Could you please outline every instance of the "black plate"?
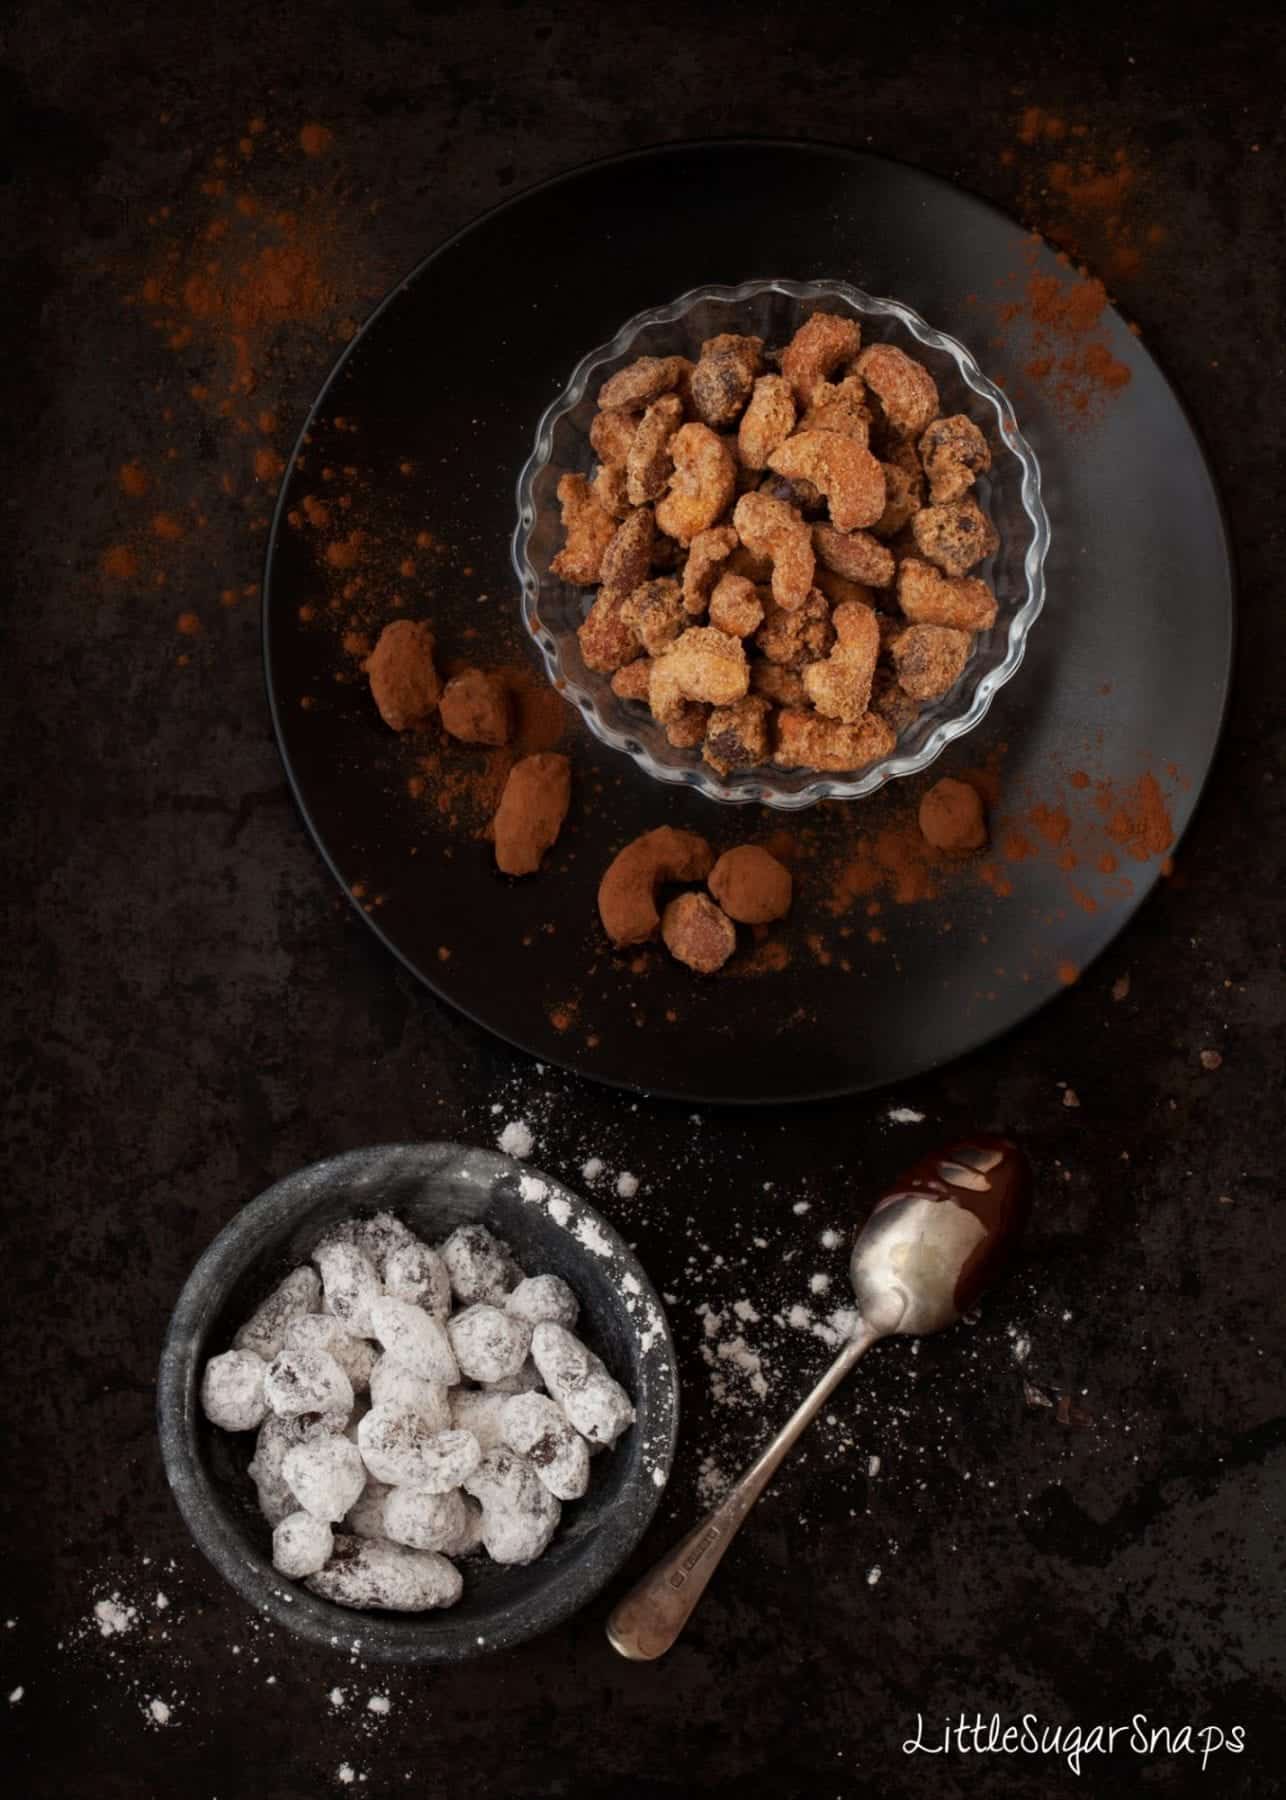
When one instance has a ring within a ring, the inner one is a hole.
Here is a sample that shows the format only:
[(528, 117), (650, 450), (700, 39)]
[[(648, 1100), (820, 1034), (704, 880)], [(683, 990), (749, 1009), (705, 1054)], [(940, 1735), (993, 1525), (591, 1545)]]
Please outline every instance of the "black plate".
[[(772, 275), (840, 277), (904, 301), (967, 344), (1014, 395), (1021, 424), (1040, 459), (1053, 534), (1046, 605), (1021, 668), (980, 728), (945, 755), (928, 779), (978, 764), (1004, 744), (1003, 793), (1048, 801), (1074, 769), (1122, 788), (1157, 770), (1177, 836), (1186, 826), (1216, 746), (1228, 690), (1233, 578), (1211, 472), (1178, 400), (1135, 334), (1109, 313), (1105, 331), (1132, 379), (1089, 426), (1072, 430), (1048, 397), (1024, 386), (1022, 337), (993, 342), (997, 305), (1032, 268), (1057, 272), (1052, 256), (1010, 219), (936, 178), (875, 156), (804, 144), (726, 143), (661, 149), (593, 165), (517, 197), (436, 251), (389, 297), (347, 351), (321, 393), (286, 478), (270, 544), (265, 592), (265, 658), (274, 722), (296, 798), (327, 862), (386, 944), (436, 993), (524, 1051), (605, 1081), (692, 1100), (750, 1102), (852, 1093), (912, 1076), (992, 1039), (1044, 1002), (1110, 943), (1158, 877), (1159, 857), (1070, 877), (1052, 853), (1005, 864), (1009, 896), (960, 876), (934, 901), (851, 913), (843, 936), (806, 864), (788, 929), (789, 970), (700, 981), (656, 952), (635, 968), (610, 956), (593, 905), (599, 875), (622, 842), (661, 822), (703, 831), (718, 848), (804, 823), (833, 856), (839, 837), (902, 814), (928, 782), (898, 783), (856, 806), (791, 817), (723, 806), (649, 781), (628, 759), (593, 742), (568, 708), (576, 797), (562, 840), (540, 877), (517, 884), (496, 875), (487, 844), (465, 837), (406, 787), (414, 756), (378, 722), (361, 679), (346, 678), (337, 631), (298, 616), (323, 593), (315, 535), (287, 523), (306, 493), (344, 491), (351, 465), (364, 485), (345, 524), (371, 517), (390, 544), (425, 528), (447, 551), (418, 559), (404, 599), (433, 622), (446, 655), (508, 662), (536, 651), (521, 639), (509, 552), (516, 482), (540, 415), (581, 355), (636, 312), (701, 284)], [(1064, 789), (1076, 817), (1091, 817), (1097, 790)]]

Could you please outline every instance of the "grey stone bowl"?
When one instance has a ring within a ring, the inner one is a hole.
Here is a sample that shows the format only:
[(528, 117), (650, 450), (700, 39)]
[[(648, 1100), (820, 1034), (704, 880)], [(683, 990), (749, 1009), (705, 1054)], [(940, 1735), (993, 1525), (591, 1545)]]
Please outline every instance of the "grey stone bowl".
[[(452, 1144), (382, 1146), (343, 1154), (300, 1170), (274, 1185), (238, 1213), (203, 1254), (179, 1297), (163, 1349), (158, 1382), (158, 1425), (164, 1467), (180, 1511), (200, 1549), (238, 1593), (261, 1613), (305, 1639), (368, 1660), (425, 1664), (459, 1661), (521, 1642), (550, 1629), (587, 1603), (628, 1559), (653, 1517), (672, 1464), (678, 1424), (678, 1386), (672, 1339), (659, 1299), (634, 1255), (609, 1223), (562, 1184), (500, 1154)], [(271, 1564), (271, 1535), (246, 1472), (255, 1434), (219, 1432), (207, 1423), (199, 1407), (199, 1380), (207, 1357), (230, 1347), (234, 1332), (278, 1280), (304, 1260), (327, 1228), (346, 1217), (390, 1209), (431, 1242), (463, 1223), (481, 1222), (509, 1243), (526, 1272), (562, 1275), (581, 1300), (580, 1332), (634, 1399), (638, 1420), (611, 1450), (596, 1458), (589, 1493), (564, 1509), (560, 1531), (543, 1557), (527, 1567), (494, 1566), (482, 1554), (463, 1560), (464, 1596), (450, 1610), (408, 1616), (340, 1608), (276, 1574)]]

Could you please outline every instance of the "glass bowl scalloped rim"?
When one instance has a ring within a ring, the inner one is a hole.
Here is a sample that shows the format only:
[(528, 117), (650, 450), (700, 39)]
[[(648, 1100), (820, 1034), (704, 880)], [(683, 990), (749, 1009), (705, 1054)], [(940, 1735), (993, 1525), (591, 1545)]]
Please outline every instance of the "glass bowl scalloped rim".
[[(856, 799), (871, 794), (891, 780), (919, 773), (933, 763), (948, 745), (974, 729), (987, 714), (994, 696), (1021, 666), (1029, 633), (1045, 602), (1044, 565), (1052, 534), (1042, 499), (1039, 463), (1021, 431), (1009, 399), (982, 371), (971, 353), (956, 339), (932, 327), (909, 306), (838, 280), (795, 281), (775, 279), (696, 287), (668, 303), (633, 315), (609, 341), (589, 351), (539, 421), (533, 449), (516, 483), (518, 519), (512, 541), (512, 563), (521, 588), (523, 622), (540, 649), (551, 683), (582, 712), (592, 733), (608, 746), (628, 754), (647, 774), (666, 783), (690, 786), (724, 804), (758, 803), (780, 810), (799, 810), (824, 799)], [(963, 712), (943, 719), (915, 753), (890, 755), (849, 778), (823, 775), (792, 789), (783, 789), (756, 771), (738, 772), (724, 782), (706, 764), (660, 764), (632, 732), (603, 717), (598, 697), (565, 670), (559, 641), (539, 616), (540, 578), (529, 557), (529, 544), (536, 520), (533, 486), (552, 454), (555, 424), (580, 403), (597, 368), (623, 357), (643, 329), (675, 320), (703, 301), (738, 304), (770, 291), (804, 302), (840, 297), (862, 315), (896, 319), (916, 340), (951, 357), (965, 383), (991, 407), (998, 421), (1000, 441), (1022, 464), (1021, 503), (1034, 531), (1023, 560), (1027, 594), (1009, 624), (1008, 643), (1002, 660), (980, 678), (971, 703)]]

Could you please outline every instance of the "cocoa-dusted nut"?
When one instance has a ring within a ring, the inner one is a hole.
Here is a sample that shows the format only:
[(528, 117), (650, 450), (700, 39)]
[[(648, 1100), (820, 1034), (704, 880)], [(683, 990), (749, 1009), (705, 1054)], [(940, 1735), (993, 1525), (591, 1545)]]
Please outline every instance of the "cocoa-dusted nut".
[(994, 526), (971, 497), (946, 504), (928, 506), (917, 512), (910, 521), (911, 534), (921, 554), (940, 567), (949, 576), (963, 576), (974, 566), (993, 554), (999, 546), (999, 536)]
[(965, 415), (959, 414), (933, 420), (919, 440), (919, 457), (929, 481), (930, 496), (934, 504), (943, 504), (963, 497), (978, 476), (991, 468), (991, 453), (985, 436), (976, 424)]
[(800, 430), (831, 430), (853, 438), (866, 447), (869, 443), (871, 416), (866, 397), (865, 385), (860, 376), (853, 374), (836, 383), (822, 382), (814, 389), (811, 402), (800, 420)]
[(749, 925), (773, 922), (785, 916), (792, 903), (793, 883), (790, 871), (776, 858), (759, 845), (742, 845), (725, 852), (717, 861), (708, 879), (709, 889), (725, 913), (733, 920)]
[(602, 557), (616, 530), (616, 521), (598, 502), (587, 479), (581, 474), (566, 474), (558, 481), (557, 492), (565, 535), (564, 546), (550, 562), (551, 572), (566, 582), (576, 585), (593, 585), (599, 580)]
[(601, 880), (598, 893), (598, 908), (605, 931), (618, 948), (648, 941), (658, 933), (661, 919), (656, 906), (656, 892), (663, 883), (704, 880), (714, 861), (708, 842), (698, 835), (662, 825), (632, 841), (613, 860)]
[(917, 624), (909, 627), (894, 640), (891, 653), (900, 684), (907, 693), (917, 700), (933, 699), (947, 693), (961, 674), (969, 657), (973, 641), (971, 633), (930, 624)]
[(692, 367), (688, 359), (678, 356), (661, 358), (644, 356), (617, 372), (604, 383), (597, 396), (597, 405), (602, 412), (620, 409), (641, 409), (661, 395), (674, 389)]
[(933, 847), (947, 851), (971, 851), (984, 847), (988, 837), (986, 817), (981, 797), (972, 785), (952, 778), (942, 778), (922, 796), (918, 812), (919, 827), (923, 836)]
[(427, 622), (398, 619), (385, 626), (372, 652), (363, 665), (369, 679), (373, 699), (386, 725), (399, 732), (423, 725), (430, 718), (439, 701), (442, 686), (433, 662), (435, 638)]
[(602, 585), (627, 594), (646, 580), (650, 569), (655, 531), (651, 507), (641, 506), (624, 517), (604, 552), (600, 574)]
[(510, 771), (493, 824), (495, 858), (500, 871), (513, 876), (537, 872), (546, 851), (556, 842), (570, 802), (570, 764), (566, 756), (544, 751), (519, 760)]
[(893, 583), (895, 572), (895, 559), (889, 550), (866, 530), (839, 531), (829, 523), (814, 524), (812, 534), (814, 549), (819, 562), (828, 569), (847, 579), (874, 588), (885, 588)]
[(817, 713), (786, 709), (777, 717), (778, 743), (774, 759), (778, 766), (788, 768), (805, 767), (824, 772), (852, 772), (888, 754), (895, 745), (894, 734), (883, 719), (870, 712), (855, 724), (821, 718)]
[(682, 425), (668, 444), (674, 467), (667, 491), (656, 507), (656, 522), (660, 529), (686, 546), (701, 532), (713, 526), (731, 502), (735, 488), (735, 463), (726, 443), (709, 428), (697, 421)]
[(867, 346), (857, 360), (857, 371), (880, 403), (884, 419), (895, 436), (901, 438), (919, 438), (938, 412), (939, 396), (935, 382), (926, 367), (889, 343)]
[(810, 403), (816, 388), (858, 357), (861, 345), (860, 327), (855, 320), (839, 315), (818, 311), (802, 324), (782, 354), (781, 372), (790, 385), (798, 406), (805, 409)]
[(699, 973), (710, 974), (722, 967), (736, 949), (735, 926), (718, 905), (705, 894), (687, 892), (676, 897), (666, 907), (662, 919), (662, 937), (667, 949), (676, 959)]
[(769, 456), (794, 428), (796, 420), (796, 408), (789, 382), (779, 375), (763, 375), (755, 381), (752, 395), (738, 427), (738, 454), (742, 466), (749, 470), (763, 470), (767, 465)]
[(900, 565), (898, 572), (898, 601), (904, 616), (913, 623), (932, 624), (970, 631), (989, 631), (997, 616), (997, 602), (986, 582), (979, 578), (963, 576), (950, 577), (918, 558), (906, 557)]
[(703, 759), (720, 774), (725, 775), (735, 769), (754, 767), (766, 761), (770, 750), (769, 719), (770, 703), (760, 695), (749, 694), (731, 705), (713, 709), (706, 723), (703, 748)]
[(471, 667), (451, 678), (443, 691), (440, 702), (440, 713), (442, 724), (447, 733), (461, 742), (499, 746), (508, 742), (513, 725), (511, 695), (498, 675)]
[(790, 478), (809, 480), (827, 499), (832, 524), (838, 531), (848, 531), (867, 526), (879, 520), (885, 507), (886, 495), (883, 473), (877, 459), (866, 446), (855, 438), (831, 431), (798, 430), (770, 455), (769, 468)]
[(812, 585), (815, 562), (810, 529), (796, 508), (767, 494), (757, 492), (744, 495), (737, 501), (733, 522), (743, 545), (752, 552), (770, 559), (772, 566), (771, 584), (775, 605), (789, 609), (802, 606), (808, 598)]
[(610, 685), (613, 693), (619, 698), (647, 703), (649, 699), (650, 675), (653, 658), (641, 657), (619, 669), (612, 675)]
[(586, 668), (601, 673), (610, 673), (634, 660), (640, 654), (642, 646), (637, 634), (623, 617), (623, 609), (629, 595), (603, 587), (597, 595), (589, 612), (577, 630), (578, 641)]

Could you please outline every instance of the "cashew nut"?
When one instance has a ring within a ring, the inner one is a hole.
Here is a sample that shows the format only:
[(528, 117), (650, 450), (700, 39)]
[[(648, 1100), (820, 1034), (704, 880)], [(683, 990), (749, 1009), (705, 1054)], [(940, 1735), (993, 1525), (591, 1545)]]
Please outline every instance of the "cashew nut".
[(682, 403), (676, 394), (665, 394), (648, 407), (632, 439), (626, 461), (628, 494), (631, 504), (638, 506), (661, 497), (664, 493), (673, 469), (669, 444), (682, 423), (683, 412)]
[(814, 712), (786, 709), (778, 715), (778, 745), (774, 758), (776, 765), (787, 768), (806, 767), (826, 772), (846, 772), (858, 769), (890, 753), (896, 742), (893, 732), (883, 719), (870, 712), (853, 724), (825, 719)]
[(706, 529), (693, 539), (683, 573), (684, 606), (690, 615), (698, 616), (706, 610), (712, 589), (719, 577), (722, 565), (738, 547), (737, 534), (730, 525)]
[(863, 350), (857, 362), (857, 371), (880, 402), (885, 420), (897, 437), (919, 439), (939, 410), (939, 396), (935, 382), (925, 367), (892, 344), (874, 344)]
[(802, 672), (805, 691), (819, 713), (848, 724), (856, 724), (868, 710), (872, 682), (880, 649), (879, 627), (874, 610), (856, 602), (845, 602), (834, 608), (832, 619), (838, 642), (827, 660), (810, 663)]
[(603, 554), (616, 531), (616, 522), (598, 503), (586, 478), (578, 474), (567, 474), (560, 479), (556, 490), (567, 540), (550, 562), (551, 571), (566, 582), (577, 585), (597, 584)]
[(735, 487), (735, 462), (726, 444), (707, 426), (694, 421), (680, 427), (668, 444), (674, 467), (667, 492), (656, 508), (656, 521), (660, 529), (686, 546), (701, 532), (712, 526), (732, 500)]
[(861, 340), (859, 326), (854, 319), (817, 311), (800, 327), (783, 353), (781, 361), (782, 374), (790, 384), (800, 408), (810, 405), (815, 387), (858, 356)]
[(801, 607), (807, 599), (812, 586), (815, 563), (810, 530), (796, 509), (766, 494), (756, 492), (741, 496), (734, 513), (734, 526), (747, 549), (768, 557), (772, 563), (772, 592), (775, 604), (788, 610)]
[(598, 408), (604, 411), (644, 407), (661, 395), (673, 390), (691, 369), (692, 365), (688, 359), (678, 356), (660, 358), (645, 356), (617, 372), (604, 383), (597, 397)]
[(741, 464), (747, 469), (758, 470), (765, 468), (772, 451), (793, 431), (796, 421), (796, 407), (789, 382), (781, 375), (765, 375), (755, 381), (752, 395), (738, 428), (738, 447)]
[(780, 445), (769, 458), (769, 467), (785, 476), (809, 480), (827, 498), (832, 523), (838, 531), (850, 531), (878, 521), (887, 502), (883, 472), (876, 457), (859, 440), (831, 431), (800, 431)]
[(602, 877), (598, 892), (598, 908), (605, 931), (616, 946), (623, 947), (648, 941), (659, 932), (660, 919), (655, 894), (663, 883), (704, 880), (714, 861), (708, 841), (698, 835), (663, 825), (637, 838), (617, 855)]
[(965, 631), (986, 631), (994, 624), (997, 613), (996, 599), (985, 581), (971, 577), (948, 577), (926, 562), (914, 557), (906, 557), (898, 569), (898, 601), (904, 616), (912, 623), (937, 625)]
[(958, 414), (938, 419), (929, 425), (919, 440), (919, 457), (929, 481), (931, 499), (937, 505), (962, 498), (978, 475), (991, 469), (991, 454), (985, 436), (976, 424), (965, 415)]

